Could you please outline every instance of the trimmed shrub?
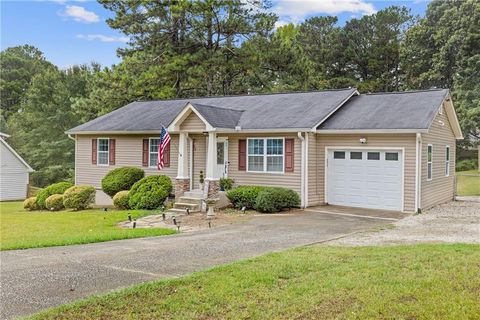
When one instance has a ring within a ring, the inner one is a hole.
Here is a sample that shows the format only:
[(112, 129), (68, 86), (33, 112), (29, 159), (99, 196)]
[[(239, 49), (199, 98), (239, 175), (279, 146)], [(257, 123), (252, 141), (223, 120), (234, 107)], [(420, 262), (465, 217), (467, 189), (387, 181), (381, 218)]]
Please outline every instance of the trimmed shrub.
[(60, 210), (64, 208), (63, 201), (63, 195), (61, 194), (53, 194), (47, 198), (45, 202), (46, 204), (46, 208), (49, 210), (56, 211)]
[(123, 191), (119, 191), (113, 198), (113, 203), (116, 208), (121, 209), (129, 209), (129, 204), (128, 206), (129, 198), (129, 191), (125, 190)]
[(60, 182), (58, 183), (52, 184), (38, 192), (37, 197), (37, 203), (41, 210), (42, 209), (47, 209), (46, 204), (45, 202), (48, 197), (54, 194), (62, 194), (68, 189), (73, 186), (73, 184), (69, 182)]
[(158, 175), (146, 177), (135, 183), (132, 187), (129, 193), (129, 207), (133, 209), (155, 209), (161, 206), (164, 202), (172, 190), (173, 186), (169, 177), (164, 175)]
[(235, 181), (231, 178), (220, 178), (220, 181), (219, 181), (221, 189), (223, 189), (225, 191), (231, 190), (234, 182)]
[(133, 185), (138, 181), (144, 178), (145, 174), (143, 170), (139, 168), (133, 167), (122, 167), (109, 171), (102, 180), (102, 189), (105, 193), (111, 197), (115, 196), (118, 192), (126, 190), (130, 190)]
[(36, 210), (40, 209), (37, 203), (37, 197), (31, 197), (24, 200), (23, 204), (23, 208), (30, 211), (35, 210)]
[(285, 208), (298, 207), (300, 204), (300, 199), (298, 195), (295, 191), (289, 189), (276, 187), (268, 187), (260, 191), (256, 199), (255, 209), (261, 212), (269, 213), (278, 212)]
[(66, 190), (64, 194), (63, 203), (65, 208), (77, 210), (85, 209), (85, 208), (89, 207), (92, 202), (94, 202), (95, 196), (96, 191), (94, 187), (90, 186), (73, 186)]
[(464, 159), (466, 160), (461, 160), (456, 163), (456, 171), (465, 171), (477, 169), (478, 166), (477, 159)]
[(266, 187), (256, 186), (240, 186), (227, 192), (227, 196), (228, 198), (236, 208), (240, 209), (245, 206), (247, 209), (253, 209), (255, 206), (257, 197), (260, 191)]

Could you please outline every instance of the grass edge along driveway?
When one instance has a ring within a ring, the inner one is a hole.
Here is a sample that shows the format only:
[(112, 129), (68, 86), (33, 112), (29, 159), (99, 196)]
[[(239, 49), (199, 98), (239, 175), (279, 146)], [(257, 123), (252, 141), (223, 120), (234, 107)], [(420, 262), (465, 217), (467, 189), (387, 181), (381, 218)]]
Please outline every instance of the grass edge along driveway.
[(91, 243), (133, 238), (174, 234), (174, 230), (157, 228), (145, 229), (123, 229), (118, 227), (116, 223), (128, 220), (128, 213), (131, 213), (133, 219), (152, 214), (152, 211), (140, 210), (116, 210), (110, 209), (106, 212), (99, 209), (82, 210), (77, 212), (64, 210), (56, 212), (44, 211), (24, 211), (22, 202), (0, 202), (0, 250), (7, 250), (33, 248)]
[(135, 319), (233, 319), (245, 318), (252, 319), (377, 319), (475, 319), (480, 313), (480, 245), (448, 244), (402, 246), (365, 247), (309, 246), (266, 255), (261, 257), (225, 265), (177, 279), (162, 280), (139, 285), (101, 296), (94, 296), (85, 300), (51, 309), (35, 315), (29, 319)]
[(457, 195), (462, 196), (480, 196), (480, 172), (476, 169), (474, 170), (456, 172), (457, 186)]

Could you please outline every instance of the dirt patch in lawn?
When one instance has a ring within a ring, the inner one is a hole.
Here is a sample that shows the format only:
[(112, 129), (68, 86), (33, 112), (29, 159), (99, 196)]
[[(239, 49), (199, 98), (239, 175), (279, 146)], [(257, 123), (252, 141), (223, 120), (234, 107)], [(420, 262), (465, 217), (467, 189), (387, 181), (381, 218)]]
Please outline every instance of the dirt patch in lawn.
[(480, 243), (480, 203), (457, 201), (437, 206), (421, 214), (410, 216), (382, 228), (359, 233), (330, 242), (330, 244), (350, 245), (354, 246), (373, 245), (409, 244), (418, 243)]
[[(255, 211), (247, 211), (244, 213), (238, 210), (232, 209), (224, 209), (216, 212), (214, 219), (208, 219), (206, 213), (203, 212), (193, 213), (189, 215), (182, 215), (176, 216), (176, 225), (173, 218), (169, 216), (164, 222), (162, 215), (152, 215), (136, 220), (136, 228), (168, 228), (178, 230), (181, 232), (191, 232), (237, 223), (248, 221), (254, 216)], [(126, 221), (119, 223), (119, 226), (123, 228), (133, 228), (133, 222)]]

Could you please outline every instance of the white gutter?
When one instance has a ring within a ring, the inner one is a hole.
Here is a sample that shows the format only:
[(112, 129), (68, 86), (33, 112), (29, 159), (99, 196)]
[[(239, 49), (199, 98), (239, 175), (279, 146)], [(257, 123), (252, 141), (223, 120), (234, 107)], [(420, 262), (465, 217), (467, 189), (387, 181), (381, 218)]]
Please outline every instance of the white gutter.
[(302, 132), (298, 132), (297, 135), (298, 137), (301, 141), (301, 208), (305, 208), (305, 139), (302, 135)]
[(416, 152), (417, 150), (416, 159), (416, 195), (415, 199), (416, 205), (415, 211), (418, 212), (421, 210), (421, 190), (422, 186), (421, 182), (422, 178), (422, 137), (420, 133), (417, 133), (416, 138)]
[(308, 189), (309, 185), (308, 181), (309, 169), (308, 165), (309, 161), (308, 159), (309, 157), (309, 136), (308, 132), (305, 132), (305, 157), (305, 188), (304, 186), (305, 192), (305, 207), (309, 206), (308, 205)]

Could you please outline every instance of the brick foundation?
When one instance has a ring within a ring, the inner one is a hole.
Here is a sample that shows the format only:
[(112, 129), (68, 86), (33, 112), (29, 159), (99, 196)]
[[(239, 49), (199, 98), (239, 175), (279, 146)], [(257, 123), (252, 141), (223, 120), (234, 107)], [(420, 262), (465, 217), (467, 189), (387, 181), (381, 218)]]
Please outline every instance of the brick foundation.
[(219, 195), (218, 194), (220, 190), (220, 185), (219, 180), (205, 180), (207, 193), (207, 198), (218, 198)]
[(190, 180), (189, 178), (186, 178), (182, 179), (175, 179), (175, 198), (177, 199), (183, 195), (186, 191), (189, 191), (190, 187)]

